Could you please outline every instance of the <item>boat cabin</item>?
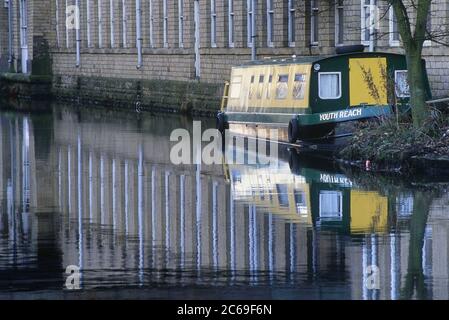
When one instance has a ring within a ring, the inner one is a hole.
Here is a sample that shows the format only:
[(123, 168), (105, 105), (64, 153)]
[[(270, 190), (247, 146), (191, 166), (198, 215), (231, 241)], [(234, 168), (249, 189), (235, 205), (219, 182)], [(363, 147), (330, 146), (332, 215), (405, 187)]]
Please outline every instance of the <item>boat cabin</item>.
[[(358, 52), (325, 57), (298, 57), (263, 60), (232, 68), (227, 97), (227, 102), (224, 107), (222, 117), (225, 115), (225, 121), (230, 124), (236, 123), (275, 124), (292, 127), (291, 120), (296, 119), (292, 129), (297, 131), (291, 141), (301, 138), (301, 132), (311, 132), (310, 128), (306, 130), (307, 126), (323, 126), (334, 131), (335, 123), (387, 115), (394, 111), (392, 106), (408, 107), (409, 97), (409, 90), (407, 76), (407, 65), (405, 56), (391, 53), (370, 53)], [(430, 88), (427, 92), (430, 99)], [(424, 76), (427, 83), (427, 75)]]

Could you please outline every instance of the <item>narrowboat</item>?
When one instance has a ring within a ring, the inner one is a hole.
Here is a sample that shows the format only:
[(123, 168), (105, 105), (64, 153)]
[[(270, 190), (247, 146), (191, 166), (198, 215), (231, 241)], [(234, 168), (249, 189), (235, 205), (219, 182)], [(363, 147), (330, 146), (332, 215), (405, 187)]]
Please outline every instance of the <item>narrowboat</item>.
[[(260, 138), (267, 129), (275, 127), (279, 129), (279, 140), (295, 143), (302, 141), (335, 141), (339, 138), (350, 136), (356, 129), (355, 123), (393, 115), (397, 112), (405, 113), (410, 111), (406, 56), (400, 54), (371, 52), (362, 52), (363, 49), (353, 46), (353, 50), (338, 50), (342, 53), (331, 56), (292, 57), (260, 60), (232, 68), (230, 81), (225, 84), (221, 110), (217, 116), (217, 128), (222, 132), (228, 128), (243, 134), (251, 134), (255, 132)], [(427, 95), (430, 99), (430, 90), (426, 73)]]

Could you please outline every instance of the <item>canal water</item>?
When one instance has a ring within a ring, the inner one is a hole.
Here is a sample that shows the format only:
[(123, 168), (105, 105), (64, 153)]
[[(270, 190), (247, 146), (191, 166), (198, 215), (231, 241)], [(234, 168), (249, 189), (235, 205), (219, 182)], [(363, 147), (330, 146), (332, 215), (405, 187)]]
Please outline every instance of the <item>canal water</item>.
[[(56, 103), (51, 112), (29, 113), (0, 112), (0, 298), (70, 298), (282, 299), (449, 299), (449, 194), (445, 182), (409, 181), (362, 172), (348, 172), (325, 160), (279, 146), (277, 161), (266, 164), (216, 165), (194, 164), (175, 165), (170, 160), (170, 133), (177, 128), (192, 130), (192, 119), (171, 115), (150, 115), (70, 108)], [(215, 124), (209, 119), (198, 119), (205, 130)]]

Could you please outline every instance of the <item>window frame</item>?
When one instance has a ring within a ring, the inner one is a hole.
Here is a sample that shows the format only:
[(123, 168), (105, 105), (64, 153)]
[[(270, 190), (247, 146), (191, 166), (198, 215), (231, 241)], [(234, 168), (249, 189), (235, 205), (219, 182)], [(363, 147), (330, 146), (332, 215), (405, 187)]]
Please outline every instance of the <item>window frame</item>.
[[(390, 5), (389, 12), (389, 43), (390, 47), (396, 47), (400, 46), (400, 36), (399, 31), (396, 32), (395, 34), (394, 29), (394, 24), (396, 23), (397, 26), (396, 16), (395, 18), (394, 8), (391, 6)], [(398, 39), (394, 39), (396, 33), (397, 35), (398, 35)], [(398, 27), (396, 27), (397, 31), (398, 29)]]
[(235, 22), (234, 5), (234, 1), (232, 0), (228, 0), (228, 47), (230, 48), (234, 48), (235, 44), (234, 43), (234, 26)]
[(273, 39), (274, 33), (274, 0), (267, 0), (266, 5), (267, 3), (267, 10), (266, 14), (267, 22), (267, 46), (271, 48), (272, 47), (274, 47), (274, 43)]
[(184, 0), (178, 0), (178, 46), (179, 48), (183, 48), (184, 46)]
[(210, 0), (210, 33), (211, 31), (210, 36), (211, 36), (210, 41), (212, 49), (217, 47), (217, 19), (216, 4), (216, 0)]
[[(321, 100), (337, 100), (341, 98), (342, 96), (342, 76), (340, 71), (332, 71), (328, 72), (319, 72), (318, 75), (318, 95)], [(333, 75), (336, 74), (338, 75), (339, 83), (339, 87), (338, 85), (339, 91), (339, 95), (336, 97), (331, 98), (327, 97), (322, 97), (320, 87), (321, 89), (321, 76), (324, 75)]]
[(319, 44), (319, 38), (315, 38), (315, 31), (319, 31), (315, 29), (319, 28), (319, 18), (318, 20), (319, 12), (319, 1), (317, 0), (311, 0), (310, 17), (310, 42), (311, 46), (318, 46)]
[[(335, 46), (344, 46), (344, 36), (341, 40), (340, 37), (340, 31), (343, 30), (343, 35), (344, 33), (344, 11), (345, 13), (343, 1), (340, 4), (340, 0), (336, 0), (335, 3)], [(340, 17), (339, 13), (340, 9), (343, 13), (343, 21), (340, 21)]]
[(295, 47), (295, 17), (296, 9), (294, 6), (294, 1), (292, 0), (288, 0), (288, 22), (287, 20), (288, 26), (288, 47)]
[[(371, 3), (366, 4), (366, 0), (361, 0), (361, 43), (365, 46), (369, 46), (370, 42), (371, 34), (370, 34), (368, 39), (365, 39), (366, 30), (370, 30), (370, 26), (367, 22), (366, 17), (366, 13), (365, 9), (368, 8), (369, 13), (371, 16)], [(371, 20), (371, 17), (368, 18)]]
[(405, 73), (407, 77), (406, 76), (408, 86), (408, 70), (402, 69), (400, 70), (395, 70), (395, 76), (394, 80), (395, 86), (395, 94), (397, 98), (402, 98), (400, 99), (406, 98), (410, 98), (410, 91), (408, 95), (404, 95), (402, 94), (400, 95), (399, 96), (397, 88), (398, 90), (397, 82), (398, 76), (396, 76), (400, 73)]

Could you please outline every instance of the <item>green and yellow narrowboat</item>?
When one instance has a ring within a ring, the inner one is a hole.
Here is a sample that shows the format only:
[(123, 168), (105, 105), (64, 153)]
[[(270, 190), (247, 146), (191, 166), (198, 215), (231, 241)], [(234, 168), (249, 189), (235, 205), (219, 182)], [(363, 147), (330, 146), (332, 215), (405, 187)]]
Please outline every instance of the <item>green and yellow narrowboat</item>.
[[(350, 52), (326, 57), (296, 57), (269, 59), (254, 62), (232, 68), (230, 81), (226, 84), (221, 111), (217, 116), (217, 127), (221, 132), (228, 128), (239, 133), (250, 134), (257, 127), (257, 135), (262, 136), (266, 129), (275, 127), (280, 129), (279, 139), (293, 143), (300, 141), (334, 141), (338, 138), (350, 136), (354, 131), (356, 122), (393, 115), (397, 112), (408, 112), (410, 108), (406, 56), (389, 53)], [(428, 98), (430, 98), (430, 90), (426, 76)]]

